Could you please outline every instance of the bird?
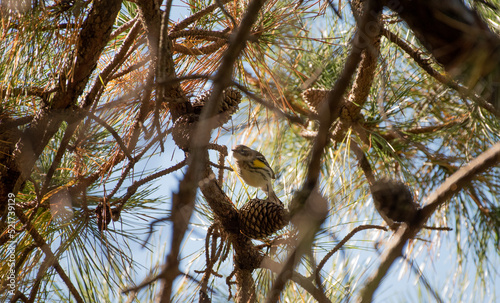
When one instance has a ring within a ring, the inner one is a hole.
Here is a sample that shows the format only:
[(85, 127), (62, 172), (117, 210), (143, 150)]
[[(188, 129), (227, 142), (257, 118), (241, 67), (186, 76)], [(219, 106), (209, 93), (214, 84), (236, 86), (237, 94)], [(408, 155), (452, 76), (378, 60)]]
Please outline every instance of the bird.
[(232, 149), (233, 155), (236, 160), (237, 173), (243, 180), (248, 185), (262, 189), (267, 195), (269, 200), (282, 205), (282, 203), (276, 195), (272, 186), (272, 179), (275, 179), (275, 174), (265, 158), (261, 153), (244, 145), (239, 145)]

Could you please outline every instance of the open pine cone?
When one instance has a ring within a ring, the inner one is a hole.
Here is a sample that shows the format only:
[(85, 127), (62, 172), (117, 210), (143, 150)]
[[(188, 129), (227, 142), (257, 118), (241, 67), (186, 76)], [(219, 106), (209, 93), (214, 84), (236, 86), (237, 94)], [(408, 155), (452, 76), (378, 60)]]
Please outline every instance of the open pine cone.
[(196, 128), (196, 124), (199, 120), (199, 115), (193, 114), (186, 114), (179, 117), (174, 123), (172, 130), (172, 136), (178, 147), (184, 150), (189, 148), (192, 135)]
[[(185, 150), (189, 148), (191, 138), (197, 126), (203, 107), (210, 96), (210, 92), (206, 92), (195, 99), (192, 104), (193, 112), (182, 115), (174, 122), (172, 133), (173, 138), (176, 143), (181, 149)], [(238, 108), (238, 106), (241, 101), (241, 92), (231, 88), (226, 88), (223, 93), (223, 99), (218, 109), (216, 119), (217, 124), (213, 127), (219, 127), (226, 123)]]
[[(233, 88), (226, 88), (223, 93), (222, 101), (217, 111), (217, 115), (218, 127), (219, 127), (226, 123), (230, 118), (233, 113), (237, 111), (239, 103), (241, 102), (241, 93)], [(203, 107), (210, 97), (210, 92), (205, 92), (199, 96), (193, 101), (192, 105), (195, 113), (199, 115)]]
[(287, 225), (289, 221), (288, 211), (281, 205), (269, 200), (255, 199), (251, 199), (239, 209), (240, 230), (243, 234), (253, 239), (262, 239), (270, 236)]

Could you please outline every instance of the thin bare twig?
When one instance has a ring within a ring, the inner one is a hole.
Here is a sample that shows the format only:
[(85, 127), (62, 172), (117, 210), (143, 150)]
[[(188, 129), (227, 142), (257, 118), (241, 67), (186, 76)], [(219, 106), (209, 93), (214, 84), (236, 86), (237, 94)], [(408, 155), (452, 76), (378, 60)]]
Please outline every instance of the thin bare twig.
[(447, 231), (452, 231), (453, 229), (449, 227), (441, 227), (427, 226), (425, 225), (421, 228), (430, 230)]
[(225, 45), (226, 45), (227, 41), (219, 39), (208, 45), (197, 48), (190, 48), (180, 44), (174, 44), (173, 47), (173, 51), (188, 55), (192, 55), (194, 56), (206, 54), (210, 54), (220, 49)]
[(377, 229), (387, 231), (388, 229), (387, 227), (376, 225), (361, 225), (356, 227), (347, 234), (332, 250), (328, 252), (320, 262), (317, 267), (315, 271), (312, 275), (316, 280), (317, 282), (321, 281), (319, 279), (319, 275), (321, 270), (324, 266), (328, 260), (330, 258), (343, 246), (357, 233), (364, 230), (371, 229)]
[[(172, 33), (175, 32), (179, 31), (185, 28), (190, 24), (192, 23), (215, 10), (215, 9), (219, 7), (219, 3), (214, 3), (186, 18), (174, 26), (171, 30)], [(226, 4), (231, 0), (220, 0), (221, 5), (222, 4)]]
[[(124, 205), (132, 195), (134, 195), (139, 187), (155, 179), (163, 176), (173, 172), (185, 166), (187, 161), (185, 159), (173, 166), (162, 170), (152, 174), (140, 180), (136, 181), (130, 186), (127, 189), (127, 193), (121, 198), (117, 201), (112, 204), (114, 205), (118, 205), (116, 208), (117, 211), (120, 212)], [(150, 231), (152, 228), (150, 225)]]
[(292, 115), (282, 111), (271, 103), (261, 98), (254, 93), (250, 91), (244, 86), (234, 81), (233, 80), (233, 85), (235, 86), (243, 92), (249, 97), (258, 103), (262, 105), (276, 114), (280, 117), (286, 118), (286, 119), (295, 124), (298, 124), (304, 126), (306, 125), (306, 122), (296, 115)]

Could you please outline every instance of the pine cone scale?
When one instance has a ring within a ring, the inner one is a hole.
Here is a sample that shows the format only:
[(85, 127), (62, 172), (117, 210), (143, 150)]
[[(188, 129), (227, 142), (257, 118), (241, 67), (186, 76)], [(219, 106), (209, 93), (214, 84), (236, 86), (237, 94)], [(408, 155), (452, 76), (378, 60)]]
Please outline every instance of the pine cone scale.
[(269, 200), (252, 199), (239, 209), (240, 231), (247, 236), (253, 239), (261, 239), (266, 238), (283, 228), (288, 224), (288, 211), (281, 205)]

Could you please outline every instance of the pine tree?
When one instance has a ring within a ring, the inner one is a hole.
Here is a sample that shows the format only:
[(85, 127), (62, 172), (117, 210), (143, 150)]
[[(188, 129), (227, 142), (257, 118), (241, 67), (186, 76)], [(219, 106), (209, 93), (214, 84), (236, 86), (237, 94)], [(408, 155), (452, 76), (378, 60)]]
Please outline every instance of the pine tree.
[[(469, 301), (498, 299), (497, 293), (488, 291), (500, 280), (494, 266), (499, 259), (500, 123), (498, 8), (487, 1), (387, 1), (316, 2), (298, 1), (142, 1), (95, 0), (27, 1), (1, 1), (0, 84), (0, 257), (0, 298), (14, 302), (217, 302), (231, 300), (237, 302), (329, 302), (402, 300)], [(263, 153), (276, 173), (274, 188), (284, 206), (266, 199), (261, 191), (246, 186), (237, 176), (228, 150), (241, 142)], [(436, 279), (428, 268), (444, 249), (457, 263)], [(418, 280), (417, 287), (400, 288), (396, 270)], [(163, 196), (166, 187), (174, 184), (176, 189)]]

